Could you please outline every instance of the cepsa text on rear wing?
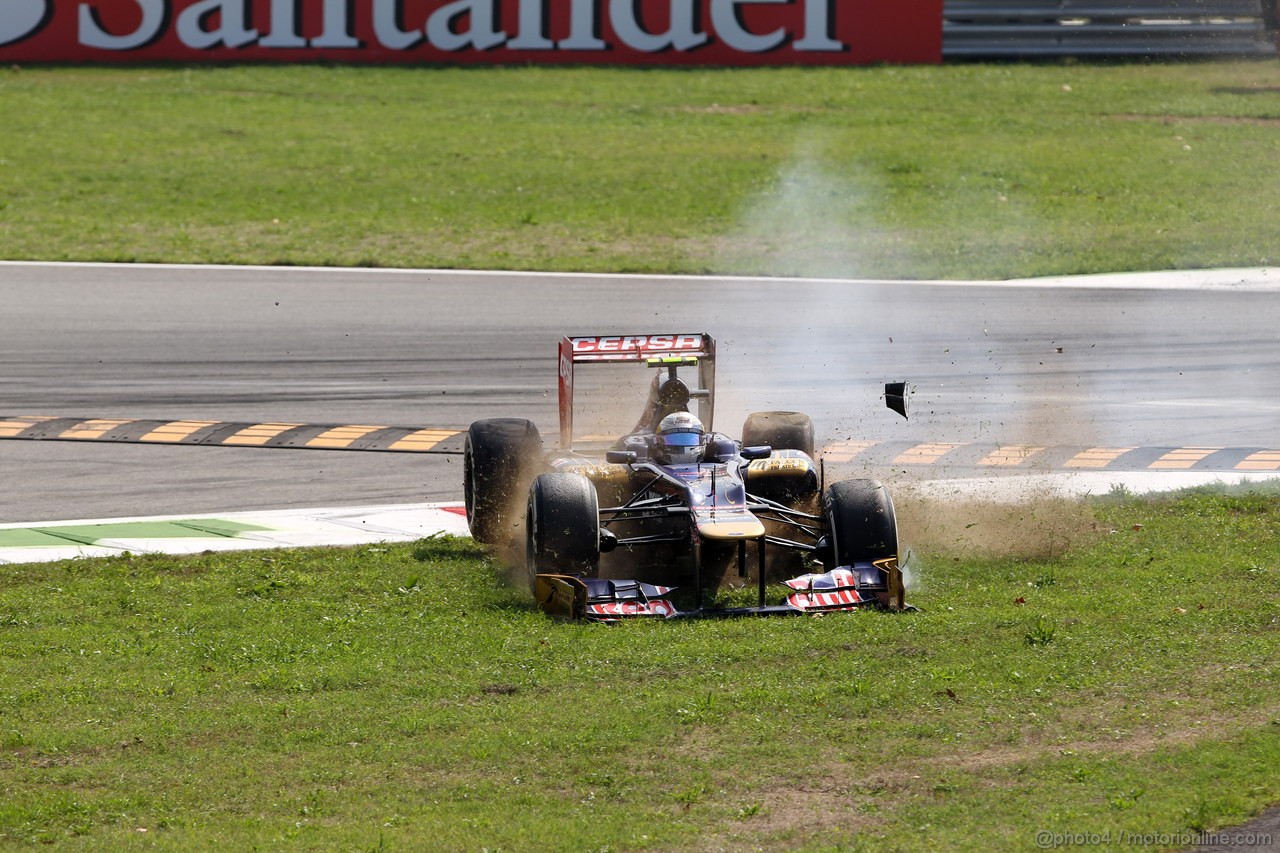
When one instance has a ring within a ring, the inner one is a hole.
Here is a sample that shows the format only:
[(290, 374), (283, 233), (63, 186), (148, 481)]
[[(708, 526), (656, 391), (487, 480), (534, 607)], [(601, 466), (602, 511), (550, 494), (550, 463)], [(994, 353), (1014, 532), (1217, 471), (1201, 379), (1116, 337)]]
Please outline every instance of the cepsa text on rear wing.
[[(669, 358), (697, 359), (700, 386), (705, 389), (714, 389), (715, 341), (708, 333), (677, 334), (564, 336), (559, 345), (558, 385), (561, 449), (571, 450), (573, 442), (573, 398), (575, 365), (589, 363), (648, 362), (654, 359)], [(707, 427), (711, 427), (712, 401), (708, 397), (702, 417)]]

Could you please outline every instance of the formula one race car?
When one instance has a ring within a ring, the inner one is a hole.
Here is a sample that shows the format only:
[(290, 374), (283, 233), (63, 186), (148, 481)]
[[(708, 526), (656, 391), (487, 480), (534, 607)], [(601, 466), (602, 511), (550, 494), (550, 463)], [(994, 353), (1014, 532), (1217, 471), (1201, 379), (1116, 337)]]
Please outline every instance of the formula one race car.
[[(894, 509), (888, 491), (875, 480), (855, 479), (825, 485), (822, 467), (815, 462), (813, 426), (807, 415), (791, 412), (757, 412), (746, 418), (740, 442), (713, 430), (715, 341), (703, 334), (564, 337), (559, 348), (560, 441), (558, 449), (546, 453), (536, 426), (521, 419), (489, 419), (470, 425), (464, 450), (464, 486), (467, 517), (474, 539), (493, 545), (517, 543), (538, 605), (554, 615), (600, 621), (642, 616), (660, 617), (800, 613), (905, 606)], [(621, 438), (577, 437), (574, 431), (575, 369), (580, 366), (629, 365), (655, 370), (640, 421)], [(708, 608), (704, 593), (719, 586), (734, 566), (744, 579), (754, 566), (759, 596), (755, 607)], [(786, 581), (787, 592), (781, 605), (765, 606), (767, 583), (781, 568), (812, 569)], [(693, 579), (693, 606), (677, 609), (671, 583)], [(889, 405), (905, 414), (900, 390), (889, 389)], [(694, 389), (680, 374), (681, 368), (698, 374)], [(646, 581), (601, 578), (603, 561), (610, 577), (646, 577)]]

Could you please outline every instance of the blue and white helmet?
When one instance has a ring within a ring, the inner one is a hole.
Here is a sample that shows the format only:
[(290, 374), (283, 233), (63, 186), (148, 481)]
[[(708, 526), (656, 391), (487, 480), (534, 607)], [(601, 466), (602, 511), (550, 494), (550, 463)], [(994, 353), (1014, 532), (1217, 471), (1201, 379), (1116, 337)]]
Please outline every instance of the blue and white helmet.
[(686, 464), (700, 462), (706, 450), (706, 431), (700, 420), (689, 412), (676, 412), (665, 417), (659, 424), (656, 437), (656, 452), (660, 460), (670, 464)]

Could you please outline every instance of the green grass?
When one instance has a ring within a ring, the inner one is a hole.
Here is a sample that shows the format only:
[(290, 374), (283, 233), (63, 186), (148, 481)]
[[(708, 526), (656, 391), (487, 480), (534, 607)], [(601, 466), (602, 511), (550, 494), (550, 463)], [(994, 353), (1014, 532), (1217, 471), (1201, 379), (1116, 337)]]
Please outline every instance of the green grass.
[(537, 68), (477, 69), (309, 67), (24, 68), (0, 70), (0, 257), (9, 259), (194, 262), (927, 277), (1005, 277), (1126, 270), (1277, 264), (1280, 241), (1280, 64), (1272, 62), (663, 71)]
[(1188, 833), (1240, 821), (1280, 798), (1280, 661), (1280, 508), (1273, 495), (1192, 493), (1155, 501), (1117, 494), (1089, 505), (1088, 536), (1058, 557), (1034, 559), (926, 552), (913, 558), (922, 613), (697, 623), (634, 623), (611, 628), (549, 621), (469, 540), (429, 540), (415, 545), (180, 557), (148, 556), (0, 568), (0, 845), (41, 840), (70, 848), (224, 848), (513, 850), (772, 849), (835, 850), (1033, 849), (1035, 833)]

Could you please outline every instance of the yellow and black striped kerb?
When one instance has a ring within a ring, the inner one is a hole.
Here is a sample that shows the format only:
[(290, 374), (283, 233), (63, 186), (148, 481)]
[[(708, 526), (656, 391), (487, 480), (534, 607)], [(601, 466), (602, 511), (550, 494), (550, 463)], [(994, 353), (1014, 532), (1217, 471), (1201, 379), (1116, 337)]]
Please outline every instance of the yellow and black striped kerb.
[(823, 448), (820, 455), (829, 463), (856, 463), (870, 466), (996, 469), (1034, 471), (1203, 471), (1280, 472), (1280, 450), (1259, 448), (1195, 447), (1089, 447), (1022, 445), (999, 445), (984, 443), (920, 443), (851, 441), (834, 442)]
[(108, 418), (88, 419), (69, 417), (0, 417), (0, 439), (115, 442), (186, 445), (341, 450), (451, 454), (462, 453), (463, 431), (449, 428), (399, 427), (373, 425), (317, 425), (294, 423), (240, 423), (200, 420), (167, 421)]
[[(463, 452), (464, 431), (456, 428), (398, 427), (375, 425), (319, 425), (284, 422), (246, 423), (200, 420), (163, 421), (110, 418), (39, 417), (0, 417), (0, 439), (118, 442), (186, 445), (451, 454)], [(986, 469), (1041, 471), (1193, 471), (1280, 472), (1280, 449), (1197, 446), (1180, 447), (1003, 445), (988, 443), (927, 443), (852, 441), (831, 442), (819, 453), (827, 463), (852, 463), (876, 467)]]

